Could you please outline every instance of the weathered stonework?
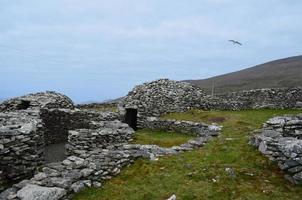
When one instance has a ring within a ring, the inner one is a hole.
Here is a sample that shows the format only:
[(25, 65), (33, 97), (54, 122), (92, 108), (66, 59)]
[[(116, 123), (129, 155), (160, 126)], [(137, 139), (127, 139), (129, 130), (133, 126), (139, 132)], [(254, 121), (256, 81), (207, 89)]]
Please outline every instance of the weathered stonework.
[(286, 174), (285, 177), (290, 181), (296, 184), (302, 183), (302, 114), (298, 115), (292, 116), (275, 117), (267, 121), (264, 125), (262, 130), (260, 134), (255, 135), (251, 140), (251, 144), (258, 148), (258, 150), (266, 156), (271, 160), (277, 162), (280, 169), (284, 170)]
[[(157, 161), (157, 157), (171, 154), (175, 154), (201, 147), (213, 137), (217, 135), (220, 128), (213, 126), (210, 131), (203, 126), (202, 130), (195, 132), (199, 133), (197, 137), (182, 145), (169, 148), (164, 148), (154, 145), (126, 144), (128, 140), (133, 133), (133, 130), (123, 123), (117, 121), (107, 122), (103, 122), (93, 123), (93, 127), (98, 129), (91, 131), (83, 130), (70, 131), (69, 139), (68, 145), (74, 147), (70, 153), (73, 154), (61, 162), (47, 164), (40, 172), (36, 173), (34, 177), (29, 180), (25, 180), (19, 183), (14, 185), (0, 194), (0, 199), (11, 199), (15, 200), (26, 199), (38, 200), (37, 193), (41, 193), (45, 199), (49, 198), (56, 199), (68, 199), (73, 193), (78, 192), (87, 187), (100, 187), (103, 181), (111, 178), (120, 173), (122, 167), (129, 165), (136, 159), (142, 157)], [(111, 135), (113, 140), (120, 138), (120, 141), (113, 141), (103, 146), (102, 140)], [(119, 133), (119, 137), (115, 137), (115, 133)], [(201, 124), (195, 124), (197, 129)], [(87, 149), (82, 147), (87, 145)], [(204, 131), (204, 135), (200, 133)], [(90, 142), (92, 140), (95, 142)]]
[(41, 109), (41, 118), (44, 124), (44, 132), (46, 144), (50, 144), (67, 141), (68, 133), (69, 130), (80, 129), (89, 129), (92, 121), (98, 122), (99, 121), (109, 121), (118, 120), (121, 118), (119, 114), (111, 112), (101, 112), (89, 110), (84, 110), (76, 109), (72, 110), (68, 109)]
[(264, 89), (260, 89), (245, 91), (221, 94), (213, 96), (207, 95), (200, 89), (188, 83), (173, 81), (166, 79), (162, 79), (137, 86), (124, 98), (121, 101), (119, 105), (119, 109), (123, 114), (125, 109), (130, 108), (134, 108), (138, 110), (138, 114), (139, 120), (143, 120), (143, 118), (153, 116), (157, 117), (164, 114), (174, 112), (184, 112), (190, 109), (217, 110), (240, 110), (253, 109), (270, 108), (275, 109), (298, 108), (302, 109), (302, 88), (286, 88)]
[[(19, 182), (0, 194), (0, 200), (5, 199), (17, 200), (22, 199), (30, 199), (34, 200), (41, 196), (45, 199), (65, 199), (86, 187), (100, 187), (103, 180), (109, 179), (119, 173), (122, 167), (130, 164), (137, 158), (142, 157), (157, 160), (159, 156), (179, 153), (201, 147), (219, 133), (221, 127), (185, 121), (163, 120), (156, 117), (171, 112), (183, 112), (193, 108), (212, 110), (234, 110), (268, 108), (302, 108), (302, 88), (253, 90), (216, 96), (206, 96), (201, 89), (187, 83), (162, 79), (135, 87), (119, 104), (120, 113), (102, 112), (74, 108), (72, 101), (67, 96), (52, 92), (32, 94), (0, 103), (0, 147), (0, 179), (0, 191), (4, 189), (3, 184), (8, 180), (20, 180), (35, 174), (33, 178)], [(252, 143), (271, 159), (277, 161), (281, 169), (286, 171), (288, 179), (295, 183), (302, 183), (302, 140), (301, 136), (302, 116), (274, 118), (266, 123), (262, 133), (253, 138)], [(133, 131), (128, 125), (120, 122), (126, 108), (133, 108), (138, 110), (139, 128), (146, 128), (154, 130), (162, 130), (194, 134), (195, 138), (181, 145), (168, 148), (164, 148), (154, 145), (127, 144), (132, 139)], [(45, 164), (45, 146), (55, 144), (61, 142), (66, 142), (68, 156), (62, 161)], [(37, 166), (42, 167), (39, 172)]]
[(213, 97), (209, 96), (201, 100), (201, 104), (199, 108), (206, 110), (236, 110), (257, 109), (268, 108), (275, 109), (302, 108), (302, 88), (276, 88), (272, 89), (260, 89), (222, 94)]
[(111, 145), (118, 144), (126, 143), (132, 140), (133, 135), (135, 131), (126, 124), (119, 121), (101, 121), (99, 122), (91, 122), (91, 129), (84, 129), (70, 130), (68, 137), (67, 151), (68, 155), (76, 155), (84, 150), (87, 151), (92, 151), (97, 148), (105, 148)]
[(33, 174), (34, 170), (42, 163), (44, 158), (43, 151), (44, 147), (43, 132), (39, 131), (42, 125), (41, 120), (38, 119), (38, 112), (36, 111), (27, 112), (23, 111), (18, 112), (0, 113), (0, 171), (2, 171), (2, 180), (3, 184), (7, 182), (13, 182), (27, 177)]
[(199, 123), (188, 121), (167, 120), (165, 120), (155, 117), (147, 117), (142, 125), (141, 129), (142, 128), (153, 130), (162, 130), (166, 131), (177, 132), (199, 136), (202, 136), (209, 133), (210, 132), (216, 133), (220, 130), (219, 126), (213, 125), (208, 125), (204, 123)]
[(5, 101), (0, 104), (0, 112), (14, 111), (18, 110), (35, 109), (48, 108), (46, 109), (57, 108), (67, 108), (71, 109), (75, 107), (74, 106), (72, 100), (66, 96), (62, 94), (54, 92), (48, 91), (47, 92), (43, 92), (31, 94), (11, 99)]
[(121, 100), (119, 107), (120, 111), (126, 108), (131, 108), (138, 109), (138, 117), (153, 116), (157, 117), (163, 114), (170, 112), (182, 112), (194, 108), (199, 107), (200, 101), (206, 94), (199, 88), (187, 83), (165, 79), (161, 79), (159, 80), (143, 84), (135, 87), (126, 97)]

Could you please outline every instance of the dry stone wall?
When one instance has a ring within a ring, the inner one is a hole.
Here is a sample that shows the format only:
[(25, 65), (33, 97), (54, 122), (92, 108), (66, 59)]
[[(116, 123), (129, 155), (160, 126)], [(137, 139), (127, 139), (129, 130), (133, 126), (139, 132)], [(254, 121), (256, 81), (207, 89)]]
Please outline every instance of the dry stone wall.
[(112, 112), (101, 112), (89, 110), (72, 109), (74, 110), (66, 109), (41, 109), (41, 118), (44, 123), (44, 132), (46, 144), (60, 143), (61, 142), (67, 141), (68, 133), (69, 130), (80, 129), (89, 129), (92, 121), (98, 122), (99, 121), (109, 121), (118, 120), (121, 118), (119, 114)]
[(188, 134), (193, 134), (198, 136), (202, 136), (209, 133), (210, 132), (217, 133), (220, 129), (220, 127), (215, 125), (208, 125), (204, 123), (197, 123), (189, 121), (166, 120), (165, 120), (155, 117), (147, 117), (142, 125), (141, 129), (142, 128), (153, 130), (161, 130), (174, 132), (178, 132)]
[(213, 96), (208, 96), (201, 100), (200, 108), (207, 110), (236, 110), (257, 109), (266, 108), (277, 109), (298, 108), (302, 109), (302, 88), (277, 88), (273, 89), (260, 89), (245, 91), (236, 92), (223, 94), (212, 97)]
[[(0, 184), (0, 191), (4, 189), (9, 184), (32, 175), (38, 167), (45, 163), (45, 149), (46, 145), (67, 142), (69, 130), (83, 128), (95, 128), (96, 125), (91, 122), (93, 121), (116, 120), (121, 117), (117, 113), (105, 112), (100, 112), (66, 108), (73, 108), (73, 103), (68, 97), (54, 92), (46, 92), (27, 95), (22, 97), (9, 100), (0, 105), (2, 112), (0, 111)], [(20, 107), (19, 102), (26, 101), (30, 102), (27, 107)]]
[(298, 184), (302, 183), (302, 114), (294, 116), (289, 116), (275, 117), (269, 120), (264, 124), (263, 129), (259, 132), (261, 133), (256, 135), (251, 139), (251, 144), (258, 148), (259, 151), (266, 156), (271, 160), (277, 162), (280, 169), (284, 170), (285, 174), (285, 178), (293, 183)]
[(36, 168), (38, 166), (42, 163), (44, 158), (43, 154), (44, 144), (43, 133), (39, 130), (42, 125), (40, 120), (38, 118), (38, 112), (34, 111), (30, 112), (20, 112), (0, 113), (0, 165), (2, 188), (4, 184), (7, 184), (27, 177), (32, 175)]
[[(56, 200), (63, 199), (68, 199), (73, 193), (78, 192), (87, 187), (100, 187), (103, 181), (107, 180), (120, 173), (122, 167), (129, 165), (136, 159), (141, 157), (148, 158), (152, 160), (157, 160), (159, 156), (169, 155), (191, 150), (202, 146), (219, 133), (212, 131), (221, 129), (217, 127), (211, 131), (206, 132), (182, 145), (169, 148), (164, 148), (154, 145), (124, 144), (118, 142), (114, 142), (104, 148), (100, 140), (95, 142), (100, 144), (98, 145), (86, 141), (98, 136), (100, 130), (104, 131), (100, 134), (106, 136), (111, 135), (113, 131), (118, 131), (121, 136), (132, 136), (133, 130), (126, 125), (117, 121), (112, 122), (93, 123), (93, 128), (100, 128), (90, 133), (84, 132), (82, 135), (81, 130), (70, 131), (70, 138), (69, 142), (71, 146), (80, 147), (79, 149), (71, 151), (73, 154), (61, 162), (48, 164), (32, 178), (14, 185), (0, 194), (0, 200), (5, 199), (16, 200), (25, 199), (38, 200), (39, 198)], [(78, 142), (83, 141), (89, 148), (81, 149), (82, 145), (77, 146)], [(73, 139), (78, 140), (74, 143)]]
[(91, 151), (97, 148), (105, 148), (111, 145), (118, 144), (126, 143), (132, 140), (133, 135), (135, 131), (126, 124), (116, 120), (117, 121), (110, 121), (92, 122), (90, 126), (94, 129), (84, 129), (70, 130), (69, 133), (68, 138), (67, 151), (68, 155), (76, 155), (84, 150), (87, 151)]

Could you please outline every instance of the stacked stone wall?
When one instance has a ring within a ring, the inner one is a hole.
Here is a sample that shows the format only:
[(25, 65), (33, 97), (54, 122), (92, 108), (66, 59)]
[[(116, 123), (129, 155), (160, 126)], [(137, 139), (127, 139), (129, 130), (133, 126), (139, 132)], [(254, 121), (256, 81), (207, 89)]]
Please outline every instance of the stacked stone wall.
[[(70, 131), (70, 138), (69, 142), (71, 146), (77, 147), (88, 146), (84, 149), (81, 148), (72, 150), (73, 155), (58, 163), (51, 163), (42, 168), (42, 170), (29, 180), (25, 180), (9, 188), (0, 194), (0, 199), (15, 199), (13, 200), (28, 199), (37, 200), (42, 195), (46, 198), (55, 200), (64, 199), (69, 199), (73, 193), (78, 192), (87, 187), (100, 187), (103, 181), (111, 178), (120, 173), (122, 167), (129, 165), (136, 159), (141, 157), (148, 158), (152, 160), (157, 160), (159, 156), (169, 155), (191, 150), (202, 146), (210, 140), (214, 136), (219, 134), (213, 130), (221, 130), (218, 126), (210, 131), (206, 131), (195, 138), (182, 145), (169, 148), (165, 148), (154, 145), (126, 144), (120, 144), (121, 141), (127, 141), (134, 131), (126, 125), (117, 121), (113, 122), (108, 122), (92, 123), (91, 127), (96, 129), (90, 132), (80, 130)], [(120, 141), (115, 140), (111, 145), (103, 146), (102, 139), (111, 135), (115, 137), (115, 132), (119, 132)], [(95, 140), (91, 144), (89, 140)], [(84, 143), (79, 142), (84, 141)]]
[(193, 134), (199, 136), (206, 134), (211, 131), (215, 132), (220, 131), (216, 128), (220, 128), (218, 126), (203, 124), (205, 123), (197, 123), (189, 121), (166, 120), (165, 120), (155, 117), (147, 117), (144, 122), (145, 123), (141, 123), (141, 127), (139, 128), (143, 128), (153, 130), (161, 130), (174, 132), (178, 132), (188, 134)]
[(201, 98), (201, 103), (199, 108), (206, 110), (238, 110), (257, 109), (268, 108), (275, 109), (279, 109), (302, 108), (302, 88), (277, 88), (273, 89), (260, 89), (245, 91), (236, 92), (223, 94), (212, 97), (213, 96), (208, 96), (202, 100)]
[(68, 155), (76, 155), (84, 151), (91, 151), (97, 148), (106, 148), (111, 145), (118, 144), (126, 143), (132, 140), (133, 135), (135, 131), (126, 124), (119, 121), (103, 121), (101, 122), (91, 122), (90, 127), (92, 129), (84, 129), (70, 130), (69, 133), (68, 138), (67, 151)]
[(73, 110), (67, 109), (41, 109), (41, 119), (43, 120), (45, 131), (44, 129), (45, 140), (47, 144), (66, 142), (68, 138), (68, 131), (76, 129), (89, 129), (92, 121), (107, 121), (117, 120), (121, 118), (117, 113), (109, 112), (100, 112), (88, 110), (83, 110), (77, 109)]
[(29, 113), (25, 112), (15, 112), (13, 113), (0, 113), (0, 158), (0, 171), (2, 172), (1, 179), (2, 184), (8, 184), (17, 180), (23, 179), (33, 174), (37, 166), (41, 165), (44, 160), (43, 149), (44, 151), (44, 143), (43, 132), (39, 131), (40, 127), (42, 126), (41, 122), (38, 118), (38, 112), (32, 112)]
[(298, 115), (292, 116), (275, 117), (267, 121), (264, 125), (262, 130), (260, 131), (261, 133), (254, 136), (251, 141), (251, 144), (258, 148), (258, 150), (266, 156), (271, 160), (277, 162), (280, 169), (284, 170), (286, 178), (293, 183), (298, 184), (302, 183), (302, 114)]

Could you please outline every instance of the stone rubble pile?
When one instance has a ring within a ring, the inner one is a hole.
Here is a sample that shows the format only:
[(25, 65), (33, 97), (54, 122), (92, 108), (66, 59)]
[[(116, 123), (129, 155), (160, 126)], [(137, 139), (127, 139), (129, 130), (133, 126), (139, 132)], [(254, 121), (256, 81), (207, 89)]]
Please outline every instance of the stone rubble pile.
[(48, 92), (43, 92), (31, 94), (11, 99), (5, 101), (0, 104), (0, 112), (14, 111), (18, 110), (35, 109), (48, 108), (46, 109), (57, 108), (64, 108), (73, 109), (74, 105), (71, 99), (68, 97), (62, 94), (50, 91), (46, 91)]
[(258, 148), (259, 151), (266, 156), (271, 160), (277, 162), (280, 169), (284, 170), (285, 174), (285, 178), (295, 184), (299, 184), (302, 183), (302, 114), (294, 116), (288, 116), (276, 117), (272, 118), (265, 123), (262, 130), (260, 134), (255, 135), (251, 140), (251, 144)]

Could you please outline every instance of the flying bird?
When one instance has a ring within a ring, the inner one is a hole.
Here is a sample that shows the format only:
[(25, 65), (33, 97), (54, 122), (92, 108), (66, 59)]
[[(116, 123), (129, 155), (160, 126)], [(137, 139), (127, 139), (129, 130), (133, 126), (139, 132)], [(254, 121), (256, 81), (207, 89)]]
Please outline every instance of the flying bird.
[(238, 45), (242, 46), (242, 43), (239, 42), (234, 40), (229, 40), (230, 43), (231, 41), (234, 45)]

